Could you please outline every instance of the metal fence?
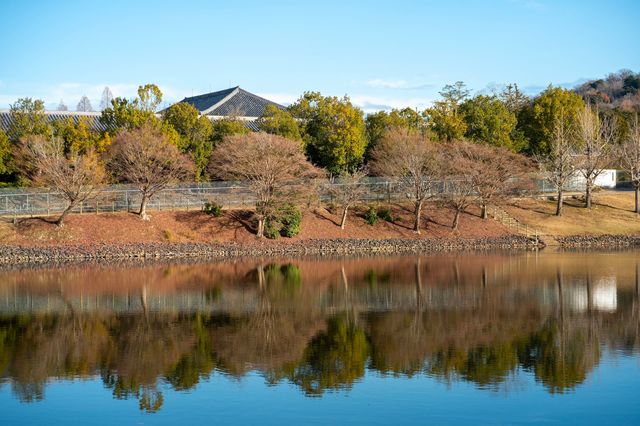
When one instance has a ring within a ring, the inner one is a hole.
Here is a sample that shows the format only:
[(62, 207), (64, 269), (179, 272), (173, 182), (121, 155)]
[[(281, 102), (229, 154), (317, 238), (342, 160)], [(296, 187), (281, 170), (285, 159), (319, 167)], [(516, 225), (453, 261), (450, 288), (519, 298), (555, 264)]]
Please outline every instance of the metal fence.
[[(255, 204), (255, 197), (247, 184), (243, 182), (211, 182), (186, 184), (166, 188), (160, 191), (150, 199), (147, 208), (151, 210), (201, 210), (206, 203), (214, 202), (226, 208), (239, 208), (250, 207)], [(59, 193), (29, 188), (1, 188), (0, 193), (0, 216), (41, 216), (61, 213), (67, 206), (65, 198)], [(104, 188), (93, 197), (77, 206), (72, 212), (79, 213), (90, 213), (132, 211), (138, 211), (141, 200), (141, 191), (130, 185), (111, 185)], [(368, 178), (364, 184), (367, 188), (362, 198), (362, 202), (393, 202), (407, 199), (407, 195), (393, 180), (386, 178)], [(331, 202), (335, 187), (342, 185), (340, 181), (315, 181), (302, 184), (307, 187), (316, 187), (317, 191), (313, 191), (322, 201)], [(534, 193), (542, 194), (554, 192), (553, 186), (545, 180), (540, 179), (535, 182)], [(449, 186), (452, 182), (434, 182), (432, 189), (435, 194), (446, 194)], [(582, 191), (585, 183), (579, 179), (572, 179), (565, 188), (566, 191)], [(283, 191), (293, 190), (295, 185), (290, 188), (283, 187)]]

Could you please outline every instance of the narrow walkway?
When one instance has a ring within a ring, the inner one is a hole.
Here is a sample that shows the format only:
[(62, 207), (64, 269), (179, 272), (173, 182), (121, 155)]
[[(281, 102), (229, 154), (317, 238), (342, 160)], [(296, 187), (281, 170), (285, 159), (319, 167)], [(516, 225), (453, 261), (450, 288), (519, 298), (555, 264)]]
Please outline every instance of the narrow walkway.
[(495, 220), (515, 231), (517, 233), (521, 234), (534, 241), (543, 243), (546, 247), (553, 246), (560, 246), (559, 242), (551, 235), (541, 234), (538, 230), (520, 222), (499, 206), (490, 206), (488, 212)]

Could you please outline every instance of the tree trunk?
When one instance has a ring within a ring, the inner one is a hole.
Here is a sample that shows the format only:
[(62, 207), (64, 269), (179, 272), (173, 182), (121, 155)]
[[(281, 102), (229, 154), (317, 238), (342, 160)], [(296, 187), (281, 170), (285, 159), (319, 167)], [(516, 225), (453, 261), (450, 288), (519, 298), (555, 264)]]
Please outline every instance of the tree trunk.
[(460, 210), (456, 209), (453, 221), (452, 228), (453, 230), (457, 230), (458, 228), (460, 214)]
[(262, 238), (264, 235), (264, 226), (265, 220), (264, 216), (260, 215), (258, 219), (258, 225), (257, 234), (256, 234), (258, 238)]
[(340, 226), (343, 231), (344, 231), (346, 222), (348, 211), (349, 206), (347, 205), (345, 205), (342, 216)]
[(64, 225), (64, 220), (67, 214), (75, 207), (75, 203), (71, 203), (61, 214), (56, 220), (54, 223), (58, 226), (61, 227), (65, 226)]
[(421, 217), (421, 213), (423, 202), (422, 200), (415, 202), (415, 206), (414, 215), (415, 213), (414, 231), (419, 234), (421, 233), (420, 227)]
[(150, 220), (150, 218), (147, 214), (146, 210), (149, 197), (148, 196), (146, 192), (143, 192), (140, 209), (139, 211), (139, 215), (142, 220), (146, 221)]
[(635, 189), (635, 212), (636, 214), (640, 214), (640, 186), (636, 186)]
[(555, 215), (558, 216), (562, 216), (563, 202), (563, 190), (561, 189), (559, 190), (558, 191), (558, 195), (557, 206)]
[(589, 178), (586, 183), (585, 200), (585, 207), (590, 210), (592, 203), (592, 188), (593, 184), (591, 180)]
[(481, 206), (481, 218), (483, 219), (487, 219), (488, 217), (488, 212), (487, 205), (483, 203)]

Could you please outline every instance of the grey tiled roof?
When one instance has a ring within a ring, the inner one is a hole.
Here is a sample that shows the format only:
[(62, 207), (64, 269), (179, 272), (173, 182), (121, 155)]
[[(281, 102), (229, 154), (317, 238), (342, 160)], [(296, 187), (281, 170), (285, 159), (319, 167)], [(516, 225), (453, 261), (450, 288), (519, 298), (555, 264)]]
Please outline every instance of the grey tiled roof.
[(272, 105), (284, 110), (284, 107), (276, 103), (263, 98), (248, 92), (242, 89), (238, 88), (238, 91), (231, 97), (213, 110), (208, 113), (208, 115), (222, 116), (237, 115), (248, 117), (259, 117), (263, 115), (265, 109), (268, 105)]
[(264, 109), (269, 105), (273, 105), (281, 109), (285, 107), (246, 91), (239, 87), (235, 87), (220, 91), (192, 97), (185, 98), (180, 102), (186, 102), (191, 104), (198, 109), (200, 113), (212, 116), (229, 116), (260, 117), (264, 113)]
[(251, 120), (253, 121), (243, 121), (243, 122), (245, 126), (246, 127), (252, 131), (258, 132), (260, 130), (258, 121), (257, 121)]
[(186, 97), (180, 102), (184, 102), (188, 103), (192, 105), (202, 113), (204, 111), (213, 106), (221, 101), (227, 96), (233, 92), (237, 87), (231, 88), (219, 91), (191, 97)]
[[(85, 117), (91, 129), (99, 132), (103, 132), (107, 130), (107, 127), (99, 120), (100, 116), (99, 114), (90, 114), (79, 112), (70, 112), (46, 111), (45, 114), (49, 123), (59, 120), (64, 120), (71, 117), (76, 125), (80, 117)], [(7, 134), (12, 123), (12, 118), (9, 111), (0, 111), (0, 128)]]

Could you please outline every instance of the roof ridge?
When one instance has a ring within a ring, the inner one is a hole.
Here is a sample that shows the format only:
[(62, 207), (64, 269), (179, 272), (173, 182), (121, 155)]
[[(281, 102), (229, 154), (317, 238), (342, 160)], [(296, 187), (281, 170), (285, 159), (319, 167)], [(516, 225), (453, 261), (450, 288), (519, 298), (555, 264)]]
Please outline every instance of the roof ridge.
[(213, 105), (206, 109), (200, 112), (201, 115), (206, 115), (210, 112), (214, 110), (225, 103), (230, 99), (236, 95), (241, 90), (239, 86), (236, 86), (231, 92), (222, 99)]
[(184, 98), (181, 102), (185, 100), (197, 99), (221, 93), (222, 92), (231, 91), (235, 90), (239, 88), (239, 86), (229, 88), (215, 91), (202, 94), (189, 97), (184, 97)]

